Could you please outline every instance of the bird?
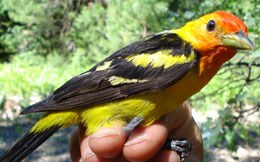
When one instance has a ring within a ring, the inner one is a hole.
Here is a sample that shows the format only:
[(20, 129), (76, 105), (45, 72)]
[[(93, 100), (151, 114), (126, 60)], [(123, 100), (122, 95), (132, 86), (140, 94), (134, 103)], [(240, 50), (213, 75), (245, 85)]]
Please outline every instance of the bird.
[(86, 127), (86, 135), (92, 134), (104, 127), (110, 127), (116, 123), (121, 123), (125, 132), (130, 133), (137, 125), (148, 126), (162, 117), (168, 112), (176, 108), (193, 95), (200, 91), (212, 78), (224, 63), (230, 59), (236, 54), (238, 50), (253, 50), (254, 46), (248, 35), (248, 29), (244, 22), (236, 16), (230, 13), (223, 11), (216, 11), (202, 16), (199, 18), (186, 23), (184, 26), (178, 29), (167, 30), (162, 32), (150, 35), (115, 52), (97, 64), (87, 71), (75, 76), (53, 92), (50, 96), (43, 100), (24, 109), (21, 114), (44, 112), (44, 114), (26, 134), (8, 151), (0, 157), (0, 162), (21, 161), (57, 131), (75, 124), (80, 123)]

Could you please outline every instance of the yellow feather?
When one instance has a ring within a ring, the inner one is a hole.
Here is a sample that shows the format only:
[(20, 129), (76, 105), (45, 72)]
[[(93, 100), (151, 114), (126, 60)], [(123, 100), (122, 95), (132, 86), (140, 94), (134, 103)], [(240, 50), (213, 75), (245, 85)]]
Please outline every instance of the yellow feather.
[(146, 67), (149, 65), (150, 65), (155, 68), (158, 67), (164, 66), (164, 68), (168, 68), (176, 64), (182, 64), (193, 61), (195, 58), (194, 50), (188, 57), (182, 54), (178, 55), (171, 55), (171, 50), (160, 50), (160, 51), (153, 53), (152, 54), (148, 53), (141, 54), (128, 56), (126, 59), (127, 61), (131, 61), (135, 66), (139, 66)]
[(136, 79), (129, 79), (121, 77), (116, 76), (112, 76), (108, 78), (108, 80), (111, 84), (112, 85), (117, 85), (127, 83), (143, 83), (149, 80), (143, 79), (144, 80)]
[(59, 112), (55, 112), (47, 113), (34, 125), (30, 131), (31, 132), (37, 132), (35, 133), (41, 132), (53, 126), (58, 125), (63, 127), (61, 128), (65, 128), (69, 126), (74, 124), (79, 123), (80, 120), (79, 115), (77, 112), (71, 111), (57, 111)]
[(96, 71), (100, 71), (105, 70), (109, 68), (112, 62), (113, 61), (107, 61), (109, 62), (105, 62), (101, 65), (96, 68)]

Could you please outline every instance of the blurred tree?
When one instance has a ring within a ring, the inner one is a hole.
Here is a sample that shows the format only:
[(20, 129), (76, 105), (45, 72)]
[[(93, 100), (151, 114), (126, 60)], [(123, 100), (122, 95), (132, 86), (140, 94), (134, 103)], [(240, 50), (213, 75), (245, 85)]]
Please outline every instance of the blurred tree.
[(87, 61), (82, 63), (84, 64), (97, 61), (118, 49), (129, 43), (137, 40), (145, 36), (151, 32), (163, 30), (164, 24), (166, 19), (168, 15), (168, 5), (167, 1), (150, 0), (132, 1), (121, 1), (116, 0), (108, 2), (105, 6), (101, 3), (91, 3), (87, 6), (83, 6), (81, 12), (76, 18), (74, 22), (71, 30), (69, 34), (70, 42), (73, 42), (75, 46), (75, 50), (74, 55), (85, 55)]
[(149, 31), (161, 31), (165, 25), (168, 14), (168, 8), (169, 0), (160, 0), (122, 1), (101, 1), (81, 0), (77, 1), (69, 0), (65, 2), (61, 1), (43, 0), (39, 1), (23, 0), (2, 0), (1, 7), (5, 14), (9, 16), (11, 21), (16, 22), (23, 25), (15, 25), (8, 28), (8, 32), (4, 34), (5, 40), (17, 49), (17, 53), (32, 52), (38, 54), (46, 55), (56, 53), (64, 56), (77, 54), (86, 56), (91, 62), (95, 61), (116, 50), (124, 45), (148, 34)]
[(9, 43), (5, 41), (5, 34), (15, 25), (20, 25), (20, 24), (13, 22), (8, 15), (6, 11), (1, 10), (2, 6), (0, 1), (0, 62), (5, 61), (9, 61), (11, 55), (15, 54), (16, 52), (15, 48)]

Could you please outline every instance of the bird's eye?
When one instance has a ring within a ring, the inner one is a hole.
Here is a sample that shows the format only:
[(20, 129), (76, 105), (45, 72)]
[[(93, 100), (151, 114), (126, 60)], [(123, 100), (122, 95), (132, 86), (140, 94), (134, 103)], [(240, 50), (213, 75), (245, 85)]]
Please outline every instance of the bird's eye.
[(209, 31), (213, 31), (215, 29), (216, 25), (214, 20), (210, 20), (207, 24), (207, 30)]

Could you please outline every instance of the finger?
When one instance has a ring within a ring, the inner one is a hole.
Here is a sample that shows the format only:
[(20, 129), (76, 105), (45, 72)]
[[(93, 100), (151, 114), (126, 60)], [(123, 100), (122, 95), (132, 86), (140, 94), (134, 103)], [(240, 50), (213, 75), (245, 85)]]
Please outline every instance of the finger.
[[(186, 106), (184, 104), (164, 117), (164, 119), (148, 127), (144, 128), (138, 128), (133, 131), (130, 136), (128, 141), (125, 145), (123, 150), (123, 154), (126, 158), (127, 159), (131, 161), (143, 161), (151, 159), (155, 154), (159, 152), (161, 148), (167, 137), (168, 133), (169, 132), (173, 129), (180, 127), (183, 122), (190, 116), (189, 109), (183, 109), (181, 108)], [(171, 154), (162, 152), (162, 158), (167, 159), (165, 158), (171, 159), (175, 157), (176, 153), (174, 152)]]
[(81, 158), (80, 149), (79, 142), (78, 133), (78, 129), (72, 132), (74, 133), (71, 134), (69, 146), (70, 150), (70, 155), (72, 162), (79, 162)]
[(80, 124), (79, 128), (79, 132), (78, 137), (79, 135), (80, 150), (81, 156), (83, 161), (91, 161), (96, 162), (98, 161), (97, 157), (91, 149), (90, 150), (89, 143), (89, 136), (85, 136), (85, 131), (86, 129), (82, 126)]
[(105, 158), (112, 158), (117, 156), (122, 153), (122, 149), (126, 140), (127, 136), (123, 131), (122, 127), (118, 125), (112, 128), (103, 128), (96, 133), (90, 136), (89, 139), (89, 146), (91, 149), (97, 156)]
[(151, 158), (153, 159), (148, 161), (152, 162), (180, 162), (180, 158), (178, 154), (176, 152), (172, 151), (168, 151), (170, 150), (166, 151), (161, 151), (153, 158)]
[(182, 105), (182, 109), (176, 109), (176, 110), (169, 113), (164, 119), (166, 125), (170, 131), (168, 139), (169, 138), (178, 139), (183, 138), (188, 139), (190, 142), (192, 146), (192, 150), (189, 154), (187, 158), (186, 157), (185, 162), (198, 162), (203, 161), (203, 144), (201, 134), (199, 129), (197, 125), (192, 116), (189, 106), (188, 102), (186, 102)]
[[(187, 124), (187, 127), (192, 128), (188, 134), (187, 138), (190, 140), (192, 146), (192, 150), (191, 152), (185, 160), (185, 162), (199, 162), (203, 161), (203, 143), (201, 134), (198, 126), (194, 119), (192, 118), (193, 119), (189, 121), (191, 122)], [(189, 126), (190, 125), (192, 126)]]
[(115, 158), (113, 162), (130, 162), (126, 160), (123, 156), (124, 155), (120, 155), (116, 158)]
[(182, 133), (182, 131), (180, 131), (180, 128), (182, 128), (184, 123), (187, 121), (190, 121), (192, 119), (192, 115), (190, 109), (189, 103), (187, 102), (185, 102), (177, 108), (171, 111), (161, 118), (160, 120), (167, 128), (170, 131), (176, 130), (176, 132), (180, 132), (181, 135)]
[(107, 159), (99, 156), (94, 153), (91, 149), (89, 145), (90, 138), (89, 136), (85, 136), (85, 131), (86, 129), (82, 126), (80, 124), (79, 131), (79, 135), (78, 133), (79, 140), (79, 144), (80, 148), (81, 158), (83, 162), (112, 162), (115, 160), (111, 159)]
[(168, 132), (166, 127), (160, 122), (157, 122), (152, 125), (147, 127), (139, 127), (134, 130), (130, 135), (129, 138), (125, 144), (123, 148), (123, 155), (127, 160), (132, 161), (146, 161), (150, 159), (158, 153), (167, 137)]
[(191, 143), (192, 149), (188, 156), (184, 161), (185, 162), (199, 162), (203, 161), (203, 144), (201, 134), (199, 129), (196, 123), (192, 118), (191, 120), (187, 120), (182, 126), (182, 127), (177, 130), (174, 130), (170, 133), (169, 138), (176, 139), (184, 138), (188, 140)]
[[(170, 112), (166, 115), (160, 120), (167, 128), (170, 133), (169, 134), (168, 138), (173, 139), (181, 139), (185, 138), (185, 139), (189, 140), (192, 146), (192, 151), (189, 153), (188, 158), (185, 159), (185, 162), (192, 162), (203, 161), (203, 146), (200, 131), (195, 121), (193, 120), (191, 112), (189, 107), (190, 107), (188, 102), (184, 102), (180, 107)], [(164, 159), (163, 161), (167, 161), (165, 159), (169, 159), (173, 158), (177, 154), (173, 151), (172, 150), (169, 154), (169, 151), (163, 150), (154, 158), (157, 159)], [(157, 161), (161, 161), (163, 160), (159, 160)]]

